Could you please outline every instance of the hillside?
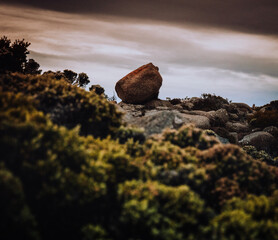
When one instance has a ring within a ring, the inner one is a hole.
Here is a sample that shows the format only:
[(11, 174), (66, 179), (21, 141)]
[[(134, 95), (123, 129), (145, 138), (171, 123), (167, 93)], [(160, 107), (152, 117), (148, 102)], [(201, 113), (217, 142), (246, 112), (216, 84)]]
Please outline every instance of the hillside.
[(0, 235), (1, 239), (82, 239), (86, 240), (95, 239), (109, 240), (136, 239), (174, 240), (195, 239), (211, 240), (252, 239), (278, 239), (278, 213), (277, 120), (278, 111), (276, 100), (263, 107), (252, 108), (243, 103), (232, 103), (221, 97), (205, 94), (199, 98), (159, 100), (156, 93), (158, 86), (147, 95), (148, 100), (137, 104), (109, 101), (100, 86), (93, 86), (90, 91), (86, 91), (77, 74), (71, 71), (41, 73), (36, 64), (34, 72), (26, 69), (27, 58), (15, 72), (5, 69), (0, 72)]

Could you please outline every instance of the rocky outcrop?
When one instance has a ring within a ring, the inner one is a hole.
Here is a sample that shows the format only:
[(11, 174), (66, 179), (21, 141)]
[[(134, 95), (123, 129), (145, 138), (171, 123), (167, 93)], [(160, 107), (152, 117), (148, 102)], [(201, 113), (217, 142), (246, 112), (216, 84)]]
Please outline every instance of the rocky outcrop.
[(272, 110), (277, 108), (278, 101), (274, 101), (267, 105), (261, 108), (253, 106), (252, 108), (248, 105), (244, 103), (233, 103), (219, 96), (208, 94), (203, 94), (200, 98), (196, 97), (182, 99), (178, 98), (163, 100), (155, 98), (162, 83), (162, 78), (158, 72), (158, 68), (150, 63), (139, 68), (129, 74), (118, 82), (116, 86), (116, 90), (119, 96), (123, 101), (118, 104), (119, 108), (124, 114), (124, 119), (125, 124), (144, 129), (144, 134), (147, 137), (153, 134), (160, 134), (165, 128), (176, 129), (180, 128), (183, 124), (192, 124), (199, 128), (206, 129), (211, 132), (223, 143), (229, 143), (238, 144), (242, 146), (254, 146), (258, 151), (263, 150), (272, 156), (278, 153), (278, 128), (270, 125), (266, 128), (253, 125), (254, 118), (258, 111), (262, 111), (263, 108)]
[(162, 78), (158, 71), (159, 69), (151, 63), (144, 65), (128, 74), (116, 83), (115, 89), (119, 97), (123, 102), (133, 104), (137, 104), (144, 103), (153, 99), (157, 99), (159, 92), (159, 90), (162, 84)]
[[(121, 103), (119, 104), (120, 110), (125, 113), (124, 118), (125, 123), (145, 129), (145, 135), (149, 136), (153, 134), (161, 133), (165, 128), (178, 129), (183, 125), (193, 123), (196, 127), (204, 129), (210, 129), (210, 120), (206, 116), (186, 114), (177, 110), (172, 107), (167, 106), (168, 104), (164, 104), (162, 100), (160, 105), (157, 100), (154, 104), (158, 106), (154, 108), (152, 107), (150, 108), (148, 104), (144, 105), (137, 105)], [(154, 102), (150, 104), (153, 106)]]

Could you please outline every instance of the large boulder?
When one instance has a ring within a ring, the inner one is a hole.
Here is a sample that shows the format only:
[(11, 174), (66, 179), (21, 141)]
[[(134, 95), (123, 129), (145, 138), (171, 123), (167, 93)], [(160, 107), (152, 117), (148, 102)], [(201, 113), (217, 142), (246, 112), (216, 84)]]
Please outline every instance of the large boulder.
[(127, 103), (136, 104), (144, 103), (153, 99), (158, 98), (159, 90), (162, 84), (162, 78), (158, 71), (159, 69), (151, 63), (144, 65), (128, 74), (116, 83), (115, 89), (119, 98), (121, 98), (123, 102)]
[(257, 132), (253, 133), (245, 136), (244, 137), (240, 142), (239, 140), (240, 145), (244, 146), (247, 145), (251, 145), (255, 147), (256, 147), (257, 150), (263, 150), (271, 154), (277, 154), (277, 149), (278, 143), (277, 141), (270, 133), (262, 131)]

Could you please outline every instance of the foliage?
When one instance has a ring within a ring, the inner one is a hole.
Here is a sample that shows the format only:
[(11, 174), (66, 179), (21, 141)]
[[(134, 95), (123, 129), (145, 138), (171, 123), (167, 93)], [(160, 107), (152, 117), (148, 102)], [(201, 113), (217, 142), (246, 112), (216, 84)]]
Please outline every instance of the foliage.
[(194, 105), (193, 110), (199, 110), (208, 111), (217, 110), (223, 108), (223, 105), (228, 104), (229, 104), (229, 101), (226, 99), (222, 98), (222, 97), (210, 94), (202, 94), (201, 98), (199, 98), (194, 101)]
[(129, 139), (133, 139), (134, 142), (139, 141), (137, 142), (142, 143), (146, 140), (145, 139), (144, 131), (141, 129), (129, 127), (125, 127), (121, 126), (117, 131), (115, 135), (115, 138), (119, 140), (120, 143), (124, 143), (128, 141)]
[(0, 38), (0, 75), (1, 73), (10, 72), (17, 72), (35, 74), (40, 73), (39, 67), (40, 67), (38, 63), (33, 60), (34, 59), (27, 60), (27, 56), (29, 53), (28, 47), (30, 46), (30, 43), (25, 41), (24, 39), (20, 40), (15, 40), (12, 44), (11, 40), (5, 36)]
[(202, 150), (205, 149), (212, 147), (215, 144), (220, 142), (214, 137), (209, 136), (207, 133), (199, 129), (195, 128), (192, 126), (182, 126), (178, 131), (170, 130), (164, 132), (163, 135), (163, 139), (166, 141), (170, 141), (171, 143), (183, 148), (189, 146), (194, 146)]
[(247, 145), (242, 148), (247, 152), (247, 153), (255, 159), (257, 159), (261, 161), (265, 161), (267, 163), (271, 165), (275, 165), (278, 166), (278, 162), (275, 161), (268, 153), (263, 150), (258, 151), (255, 147), (250, 145)]
[(243, 200), (238, 198), (235, 198), (229, 201), (223, 208), (223, 212), (218, 216), (213, 219), (211, 223), (212, 228), (212, 239), (248, 239), (252, 240), (267, 239), (277, 239), (278, 229), (278, 221), (277, 223), (278, 215), (278, 194), (277, 190), (271, 197), (261, 196), (248, 195), (246, 199)]
[(1, 213), (0, 218), (0, 230), (2, 239), (40, 239), (39, 235), (36, 228), (36, 222), (27, 205), (25, 200), (24, 193), (20, 179), (16, 177), (9, 171), (2, 167), (0, 170), (0, 190), (1, 194), (0, 203), (0, 209)]
[(105, 92), (104, 88), (103, 88), (99, 85), (92, 85), (89, 89), (89, 91), (93, 91), (97, 94), (100, 95), (104, 94), (104, 90)]
[(123, 208), (119, 219), (121, 228), (126, 230), (120, 232), (121, 239), (132, 239), (134, 235), (139, 239), (198, 239), (198, 236), (202, 236), (203, 227), (201, 222), (205, 222), (206, 212), (204, 208), (204, 203), (188, 186), (170, 187), (154, 182), (149, 181), (145, 182), (133, 180), (120, 185), (119, 188), (119, 197), (123, 204)]
[(16, 93), (20, 92), (26, 95), (31, 96), (38, 101), (37, 108), (45, 113), (50, 115), (51, 120), (55, 123), (71, 128), (81, 124), (81, 133), (85, 135), (90, 134), (95, 136), (104, 137), (115, 132), (121, 123), (121, 113), (117, 111), (114, 105), (109, 103), (104, 97), (99, 96), (92, 92), (88, 92), (75, 86), (68, 84), (63, 79), (58, 80), (49, 76), (36, 76), (17, 74), (12, 74), (8, 75), (0, 75), (0, 83), (2, 91), (8, 91)]
[(49, 70), (49, 71), (44, 72), (43, 75), (46, 76), (53, 78), (55, 78), (59, 80), (62, 79), (66, 80), (67, 82), (73, 85), (76, 85), (84, 88), (87, 84), (91, 83), (87, 74), (82, 72), (82, 73), (77, 74), (77, 73), (71, 70), (65, 69), (63, 72), (59, 71), (54, 72)]
[(251, 115), (248, 119), (251, 126), (257, 128), (264, 128), (270, 126), (274, 126), (278, 127), (278, 120), (277, 122), (278, 116), (278, 110), (267, 110), (265, 111), (259, 111), (255, 112), (252, 116)]
[(108, 102), (104, 97), (72, 85), (62, 76), (60, 80), (50, 76), (36, 76), (17, 74), (1, 75), (0, 80), (0, 187), (1, 194), (0, 205), (1, 214), (0, 219), (1, 238), (50, 239), (101, 239), (105, 240), (136, 239), (174, 240), (179, 239), (278, 239), (278, 191), (278, 168), (258, 159), (254, 159), (238, 146), (232, 145), (222, 145), (210, 132), (197, 129), (190, 125), (184, 126), (178, 130), (167, 130), (161, 135), (146, 140), (141, 130), (121, 126), (121, 114), (117, 112), (115, 105)]

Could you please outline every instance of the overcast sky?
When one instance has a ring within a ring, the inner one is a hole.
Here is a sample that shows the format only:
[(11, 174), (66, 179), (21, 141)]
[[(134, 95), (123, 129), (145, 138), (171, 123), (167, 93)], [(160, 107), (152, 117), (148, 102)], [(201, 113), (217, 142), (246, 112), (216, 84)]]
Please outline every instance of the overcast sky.
[(30, 56), (40, 63), (42, 70), (62, 70), (67, 68), (79, 72), (86, 72), (90, 77), (92, 84), (99, 84), (104, 87), (108, 95), (113, 95), (115, 83), (126, 74), (144, 64), (151, 62), (159, 67), (163, 79), (163, 83), (160, 93), (160, 98), (173, 97), (199, 96), (203, 93), (213, 93), (237, 102), (245, 102), (249, 104), (263, 105), (270, 101), (278, 98), (278, 0), (268, 0), (171, 0), (145, 0), (141, 1), (129, 0), (108, 0), (104, 1), (80, 0), (41, 1), (37, 0), (0, 0), (0, 32), (12, 39), (23, 38), (31, 43), (30, 47), (31, 52)]

